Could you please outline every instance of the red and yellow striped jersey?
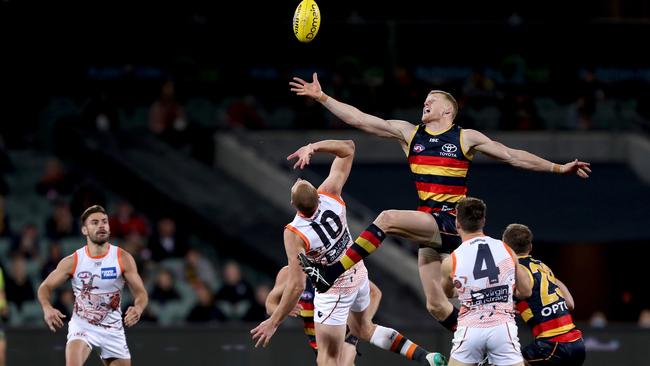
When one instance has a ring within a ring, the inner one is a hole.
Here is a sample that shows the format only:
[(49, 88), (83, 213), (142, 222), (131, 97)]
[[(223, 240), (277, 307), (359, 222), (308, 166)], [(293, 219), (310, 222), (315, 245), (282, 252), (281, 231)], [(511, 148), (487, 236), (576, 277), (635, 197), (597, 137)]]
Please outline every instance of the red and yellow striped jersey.
[(465, 154), (461, 141), (463, 129), (454, 124), (449, 129), (439, 132), (432, 132), (427, 129), (426, 125), (422, 124), (416, 130), (409, 144), (408, 160), (410, 169), (414, 176), (419, 199), (418, 211), (430, 212), (451, 211), (455, 212), (455, 206), (458, 201), (467, 195), (467, 176), (472, 157)]
[(528, 269), (533, 283), (532, 296), (524, 300), (517, 300), (516, 307), (522, 318), (531, 328), (535, 338), (548, 340), (554, 342), (570, 342), (579, 339), (582, 335), (580, 331), (576, 329), (564, 297), (550, 268), (540, 261), (529, 256), (519, 257), (519, 263)]

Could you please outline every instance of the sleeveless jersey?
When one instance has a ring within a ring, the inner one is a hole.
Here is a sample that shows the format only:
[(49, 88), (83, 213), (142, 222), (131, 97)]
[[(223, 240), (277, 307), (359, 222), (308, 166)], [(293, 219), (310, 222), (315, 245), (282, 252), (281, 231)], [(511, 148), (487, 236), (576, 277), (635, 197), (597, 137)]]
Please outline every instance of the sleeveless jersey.
[(299, 303), (302, 308), (300, 312), (300, 316), (303, 320), (304, 324), (304, 332), (308, 339), (309, 344), (313, 349), (317, 349), (315, 334), (314, 321), (313, 314), (314, 316), (314, 300), (315, 292), (310, 280), (308, 278), (306, 281), (306, 286), (300, 297)]
[(581, 338), (581, 332), (575, 327), (564, 297), (550, 268), (540, 261), (528, 256), (519, 258), (519, 263), (529, 270), (533, 280), (532, 296), (524, 300), (518, 300), (516, 306), (524, 321), (531, 327), (534, 337), (540, 339), (550, 339), (555, 342), (569, 342)]
[[(297, 234), (303, 240), (307, 257), (313, 261), (327, 266), (336, 263), (344, 255), (347, 248), (353, 244), (347, 224), (346, 209), (345, 203), (341, 198), (325, 192), (319, 192), (319, 207), (312, 217), (307, 218), (297, 213), (294, 219), (286, 228)], [(328, 293), (349, 293), (359, 288), (367, 277), (367, 270), (362, 260), (361, 261), (341, 275), (334, 283)]]
[(481, 328), (493, 327), (507, 322), (514, 321), (514, 309), (513, 296), (517, 261), (513, 253), (502, 241), (484, 236), (471, 239), (463, 243), (451, 254), (452, 266), (452, 278), (458, 293), (461, 306), (458, 319), (458, 325), (463, 326)]
[(123, 269), (120, 249), (116, 246), (108, 244), (110, 248), (105, 255), (100, 257), (92, 257), (87, 246), (79, 249), (73, 253), (74, 263), (71, 273), (71, 281), (75, 299), (74, 308), (72, 317), (99, 327), (119, 329), (123, 328), (121, 306), (121, 291), (124, 286)]
[(439, 133), (433, 133), (428, 131), (425, 124), (421, 124), (417, 128), (409, 144), (408, 160), (410, 169), (413, 174), (419, 198), (418, 211), (429, 212), (448, 212), (455, 214), (455, 206), (458, 201), (467, 195), (467, 176), (472, 156), (466, 156), (462, 147), (462, 128), (454, 124), (448, 129)]

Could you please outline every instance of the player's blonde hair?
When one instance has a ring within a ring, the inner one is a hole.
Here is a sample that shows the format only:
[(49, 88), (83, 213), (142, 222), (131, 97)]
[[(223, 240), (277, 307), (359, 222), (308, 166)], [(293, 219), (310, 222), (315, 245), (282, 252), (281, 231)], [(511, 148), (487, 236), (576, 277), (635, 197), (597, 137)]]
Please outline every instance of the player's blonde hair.
[(310, 184), (298, 184), (293, 191), (291, 197), (292, 203), (296, 208), (299, 212), (305, 216), (312, 216), (316, 210), (319, 204), (319, 200), (318, 193), (314, 186)]
[(458, 104), (456, 100), (450, 93), (440, 90), (433, 90), (429, 92), (429, 95), (434, 94), (439, 94), (443, 95), (451, 104), (452, 106), (452, 121), (457, 116), (459, 108)]

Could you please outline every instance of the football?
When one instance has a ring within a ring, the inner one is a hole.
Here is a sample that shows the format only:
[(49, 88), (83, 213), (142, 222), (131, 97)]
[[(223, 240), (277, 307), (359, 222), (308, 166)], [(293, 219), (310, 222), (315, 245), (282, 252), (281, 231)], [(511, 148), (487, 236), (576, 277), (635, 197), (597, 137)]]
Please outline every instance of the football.
[(318, 32), (321, 20), (319, 8), (314, 0), (303, 0), (298, 5), (295, 11), (293, 19), (293, 30), (296, 37), (300, 42), (307, 43), (313, 40)]

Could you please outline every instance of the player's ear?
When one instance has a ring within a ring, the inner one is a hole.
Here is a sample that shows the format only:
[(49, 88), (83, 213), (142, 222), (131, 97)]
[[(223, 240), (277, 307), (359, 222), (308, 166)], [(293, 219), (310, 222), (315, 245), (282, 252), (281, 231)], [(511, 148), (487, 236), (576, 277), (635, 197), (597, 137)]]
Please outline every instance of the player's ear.
[(455, 225), (457, 232), (460, 231), (461, 227), (460, 226), (457, 217), (455, 220)]
[(89, 235), (88, 234), (88, 231), (86, 227), (84, 226), (82, 226), (81, 229), (81, 233), (85, 236)]

